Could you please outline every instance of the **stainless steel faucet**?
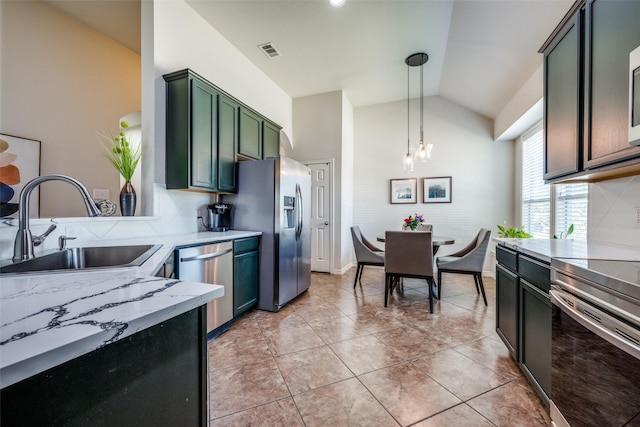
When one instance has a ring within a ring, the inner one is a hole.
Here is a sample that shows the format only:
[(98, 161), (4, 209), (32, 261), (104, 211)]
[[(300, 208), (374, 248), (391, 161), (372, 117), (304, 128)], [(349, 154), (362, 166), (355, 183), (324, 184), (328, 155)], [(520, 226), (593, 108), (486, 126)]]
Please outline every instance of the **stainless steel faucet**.
[(25, 185), (20, 194), (19, 201), (19, 222), (18, 229), (15, 240), (13, 261), (15, 262), (35, 258), (34, 253), (34, 239), (29, 228), (29, 198), (33, 189), (44, 182), (57, 180), (69, 183), (77, 189), (81, 194), (86, 207), (88, 216), (98, 216), (101, 212), (94, 202), (85, 186), (75, 179), (65, 175), (59, 174), (50, 174), (37, 177), (32, 180)]

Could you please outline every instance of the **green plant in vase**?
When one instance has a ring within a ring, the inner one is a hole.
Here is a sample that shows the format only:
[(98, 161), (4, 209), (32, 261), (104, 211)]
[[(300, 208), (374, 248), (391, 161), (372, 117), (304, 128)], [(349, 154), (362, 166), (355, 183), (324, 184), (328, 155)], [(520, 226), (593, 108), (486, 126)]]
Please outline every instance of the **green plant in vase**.
[(120, 132), (115, 137), (111, 137), (98, 133), (99, 136), (105, 148), (104, 156), (114, 167), (124, 179), (125, 183), (120, 192), (120, 206), (122, 216), (133, 216), (135, 212), (136, 202), (136, 195), (135, 190), (131, 184), (131, 180), (142, 156), (142, 148), (138, 145), (132, 145), (124, 131), (129, 127), (128, 122), (122, 121), (120, 124)]

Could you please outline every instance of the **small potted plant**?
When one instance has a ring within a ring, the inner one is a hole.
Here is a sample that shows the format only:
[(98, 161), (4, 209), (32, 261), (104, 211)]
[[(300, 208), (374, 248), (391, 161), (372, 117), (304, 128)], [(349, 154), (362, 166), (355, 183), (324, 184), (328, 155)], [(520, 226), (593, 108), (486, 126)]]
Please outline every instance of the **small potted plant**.
[(524, 231), (524, 226), (520, 226), (519, 228), (512, 227), (507, 227), (505, 220), (504, 226), (500, 225), (497, 225), (498, 229), (498, 236), (502, 238), (530, 238), (534, 236)]
[(134, 216), (136, 205), (136, 194), (131, 182), (134, 173), (141, 159), (142, 154), (142, 150), (140, 146), (132, 146), (125, 132), (129, 126), (127, 121), (120, 122), (120, 131), (118, 135), (114, 137), (109, 137), (102, 134), (98, 134), (105, 147), (105, 151), (104, 156), (116, 169), (124, 179), (125, 183), (120, 192), (120, 206), (122, 216)]

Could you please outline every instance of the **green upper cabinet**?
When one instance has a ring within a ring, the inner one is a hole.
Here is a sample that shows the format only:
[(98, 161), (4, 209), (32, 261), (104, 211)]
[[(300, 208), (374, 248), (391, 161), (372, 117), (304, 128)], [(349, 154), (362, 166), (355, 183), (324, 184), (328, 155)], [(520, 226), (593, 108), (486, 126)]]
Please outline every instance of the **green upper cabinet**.
[(544, 179), (552, 179), (580, 171), (582, 160), (580, 119), (581, 97), (581, 77), (580, 60), (582, 52), (581, 35), (581, 14), (577, 13), (565, 26), (554, 42), (545, 53), (544, 58), (545, 91), (544, 102), (545, 125), (544, 130), (545, 138)]
[(628, 141), (629, 97), (629, 53), (640, 45), (640, 1), (618, 0), (614, 1), (599, 0), (588, 2), (586, 21), (587, 47), (585, 57), (586, 79), (589, 88), (585, 93), (585, 140), (588, 144), (585, 148), (585, 169), (590, 169), (640, 156), (640, 147), (630, 145)]
[[(217, 189), (217, 176), (215, 168), (217, 157), (217, 93), (204, 83), (194, 79), (192, 83), (192, 101), (191, 152), (190, 159), (191, 169), (190, 186), (207, 189)], [(167, 156), (167, 164), (171, 164), (171, 158)]]
[(238, 138), (238, 104), (191, 70), (182, 70), (164, 76), (167, 86), (166, 139), (166, 189), (186, 189), (219, 192), (236, 192), (236, 150)]
[(238, 130), (239, 104), (231, 99), (223, 95), (219, 95), (218, 100), (218, 187), (221, 191), (236, 192), (236, 155), (238, 144)]
[(238, 154), (253, 159), (262, 159), (262, 117), (247, 108), (241, 107), (240, 110), (240, 126), (239, 135)]
[(640, 147), (629, 145), (628, 138), (629, 97), (629, 53), (640, 45), (640, 1), (616, 0), (583, 0), (576, 3), (540, 50), (544, 54), (545, 138), (545, 180), (556, 182), (575, 179), (591, 181), (616, 177), (640, 170)]
[(280, 143), (279, 139), (280, 129), (277, 125), (265, 120), (263, 123), (263, 158), (275, 157), (279, 155), (279, 147)]
[(279, 137), (281, 128), (250, 109), (240, 106), (240, 124), (238, 148), (237, 154), (247, 159), (258, 160), (278, 156), (280, 141)]

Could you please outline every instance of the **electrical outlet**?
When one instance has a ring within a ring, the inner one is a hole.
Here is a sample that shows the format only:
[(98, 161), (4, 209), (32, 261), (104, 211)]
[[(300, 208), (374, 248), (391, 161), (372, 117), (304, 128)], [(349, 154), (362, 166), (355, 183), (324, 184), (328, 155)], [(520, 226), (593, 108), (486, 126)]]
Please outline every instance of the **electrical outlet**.
[(640, 228), (640, 207), (635, 207), (634, 224), (635, 228)]
[(93, 199), (98, 200), (108, 200), (110, 197), (110, 191), (107, 189), (100, 189), (94, 188), (93, 191)]

